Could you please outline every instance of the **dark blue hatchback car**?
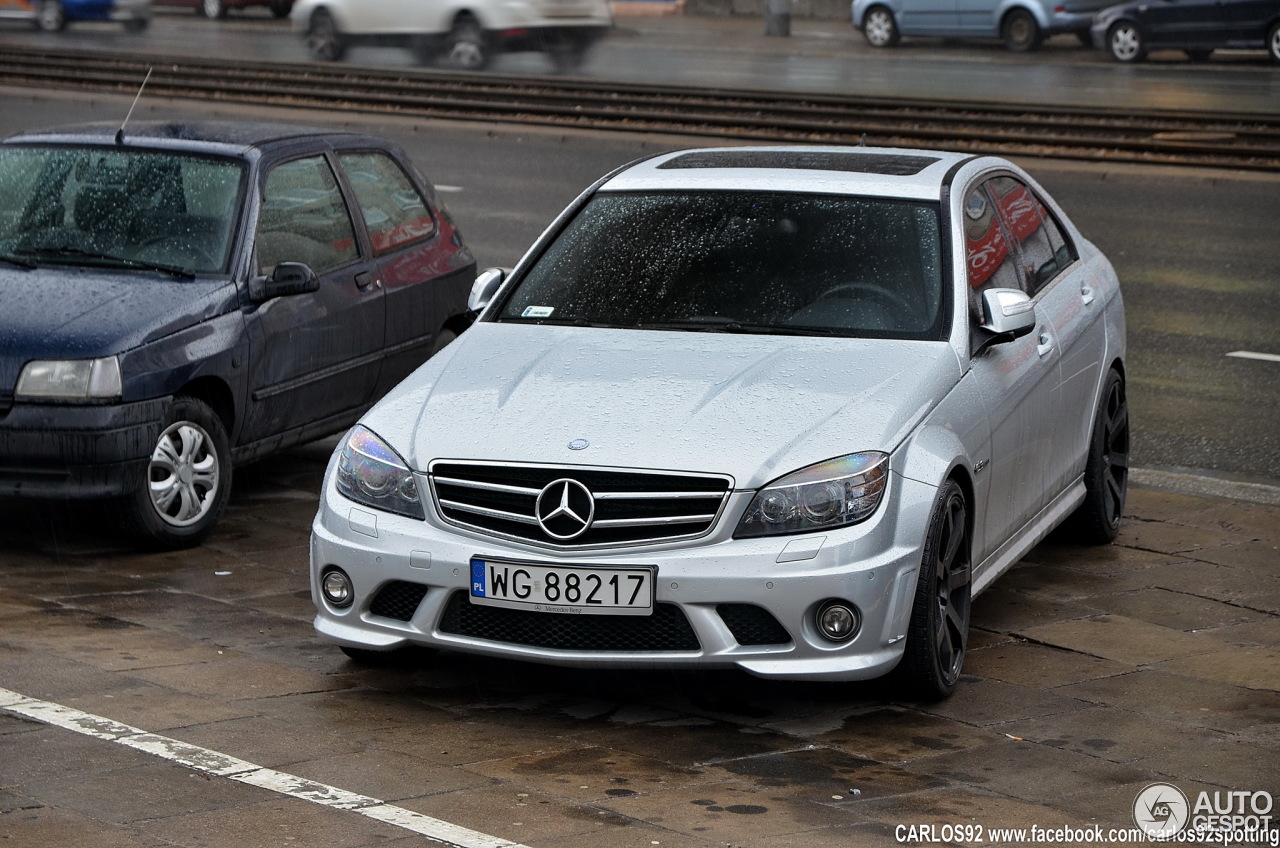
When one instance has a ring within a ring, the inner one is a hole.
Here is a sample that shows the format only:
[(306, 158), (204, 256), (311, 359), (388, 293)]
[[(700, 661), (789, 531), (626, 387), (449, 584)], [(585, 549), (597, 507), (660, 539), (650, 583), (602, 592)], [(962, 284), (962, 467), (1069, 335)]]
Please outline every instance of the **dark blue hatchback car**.
[(466, 299), (476, 271), (473, 258), (432, 187), (398, 147), (380, 138), (300, 127), (231, 123), (159, 124), (84, 127), (20, 134), (0, 145), (0, 401), (0, 498), (114, 498), (129, 529), (154, 544), (173, 547), (196, 543), (212, 529), (226, 505), (234, 464), (341, 430), (466, 326)]

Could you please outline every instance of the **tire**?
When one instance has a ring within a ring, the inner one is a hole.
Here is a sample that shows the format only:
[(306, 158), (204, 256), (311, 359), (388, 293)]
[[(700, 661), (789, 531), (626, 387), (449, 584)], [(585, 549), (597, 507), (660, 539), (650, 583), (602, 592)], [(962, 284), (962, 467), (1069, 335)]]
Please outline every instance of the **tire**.
[(292, 8), (292, 0), (283, 0), (280, 2), (271, 2), (268, 6), (269, 10), (274, 18), (281, 19), (288, 17)]
[(328, 10), (321, 8), (316, 11), (310, 19), (306, 35), (306, 43), (311, 56), (318, 61), (338, 61), (345, 55), (346, 49), (345, 41), (332, 15)]
[(1073, 539), (1088, 544), (1109, 544), (1116, 538), (1124, 510), (1127, 493), (1130, 439), (1129, 415), (1123, 378), (1112, 369), (1105, 382), (1091, 438), (1084, 476), (1086, 498), (1072, 515), (1067, 529), (1073, 531)]
[(954, 480), (948, 480), (940, 489), (929, 523), (904, 655), (895, 673), (905, 694), (921, 701), (941, 700), (951, 694), (960, 675), (965, 655), (971, 610), (972, 556), (968, 507), (963, 491)]
[(66, 14), (61, 0), (44, 0), (39, 4), (35, 24), (41, 30), (47, 32), (58, 32), (66, 28), (67, 22)]
[(452, 330), (446, 327), (441, 329), (436, 338), (429, 358), (433, 357), (454, 341), (457, 337), (456, 333)]
[(1091, 31), (1088, 29), (1084, 29), (1075, 31), (1075, 36), (1081, 46), (1088, 48), (1092, 48), (1093, 45)]
[(1267, 48), (1270, 58), (1273, 63), (1280, 63), (1280, 21), (1270, 27), (1267, 37)]
[(570, 36), (562, 36), (547, 43), (544, 51), (557, 73), (570, 73), (579, 69), (585, 61), (588, 46), (581, 40)]
[(1107, 47), (1115, 61), (1128, 64), (1142, 61), (1145, 57), (1147, 52), (1145, 41), (1135, 24), (1129, 21), (1119, 21), (1108, 30), (1107, 39)]
[(122, 517), (128, 530), (146, 543), (160, 548), (173, 549), (195, 545), (208, 535), (221, 517), (229, 497), (232, 475), (229, 446), (224, 423), (207, 404), (195, 398), (179, 397), (174, 400), (135, 492), (124, 500)]
[(227, 8), (223, 0), (201, 0), (200, 9), (203, 15), (209, 19), (221, 19), (227, 17)]
[(446, 39), (440, 58), (441, 63), (447, 67), (462, 70), (482, 70), (488, 66), (492, 59), (491, 50), (483, 30), (477, 21), (469, 17), (460, 17), (454, 24)]
[(893, 15), (889, 9), (883, 6), (875, 6), (867, 11), (863, 24), (863, 34), (867, 41), (872, 47), (881, 48), (894, 47), (900, 42), (900, 33)]
[(1005, 16), (1001, 26), (1001, 35), (1007, 49), (1013, 52), (1026, 52), (1037, 49), (1045, 37), (1033, 15), (1025, 9), (1014, 9)]

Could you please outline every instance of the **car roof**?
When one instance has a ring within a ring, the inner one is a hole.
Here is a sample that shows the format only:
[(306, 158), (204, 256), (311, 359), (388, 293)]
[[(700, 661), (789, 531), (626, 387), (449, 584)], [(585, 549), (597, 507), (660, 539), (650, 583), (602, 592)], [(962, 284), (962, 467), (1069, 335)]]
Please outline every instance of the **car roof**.
[[(357, 134), (321, 128), (279, 123), (203, 120), (199, 121), (148, 121), (130, 122), (124, 129), (121, 143), (226, 153), (231, 152), (242, 153), (251, 148), (303, 138), (328, 137), (357, 137)], [(107, 122), (97, 122), (21, 132), (5, 139), (5, 143), (24, 143), (45, 142), (49, 143), (114, 144), (121, 125)]]
[(938, 200), (956, 166), (974, 158), (971, 154), (890, 148), (793, 146), (773, 147), (708, 148), (678, 151), (645, 159), (617, 172), (600, 186), (599, 191), (688, 190), (752, 190), (876, 196), (921, 200)]

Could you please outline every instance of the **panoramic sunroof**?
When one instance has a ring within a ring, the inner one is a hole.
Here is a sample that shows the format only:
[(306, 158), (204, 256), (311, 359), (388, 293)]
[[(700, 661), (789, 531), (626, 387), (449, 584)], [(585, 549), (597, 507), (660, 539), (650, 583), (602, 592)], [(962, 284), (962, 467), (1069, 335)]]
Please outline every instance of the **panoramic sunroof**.
[(855, 151), (844, 152), (824, 151), (805, 152), (789, 151), (714, 151), (690, 153), (678, 156), (658, 166), (659, 169), (683, 169), (734, 168), (817, 170), (873, 174), (889, 176), (913, 176), (940, 159), (934, 157), (897, 154), (888, 155), (866, 153)]

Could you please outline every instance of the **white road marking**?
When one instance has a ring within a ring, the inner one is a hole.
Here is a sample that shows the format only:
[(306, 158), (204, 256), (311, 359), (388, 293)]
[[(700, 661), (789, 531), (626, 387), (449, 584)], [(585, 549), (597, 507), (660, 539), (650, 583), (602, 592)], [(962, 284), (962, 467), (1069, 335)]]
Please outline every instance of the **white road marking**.
[(1236, 351), (1225, 354), (1229, 357), (1241, 358), (1274, 362), (1280, 362), (1280, 355), (1266, 353), (1247, 351)]
[(54, 703), (37, 700), (0, 687), (0, 710), (101, 740), (118, 743), (204, 773), (222, 777), (328, 807), (351, 812), (425, 836), (451, 848), (528, 848), (522, 844), (492, 836), (389, 804), (377, 799), (267, 768), (218, 752), (155, 734), (105, 718)]

